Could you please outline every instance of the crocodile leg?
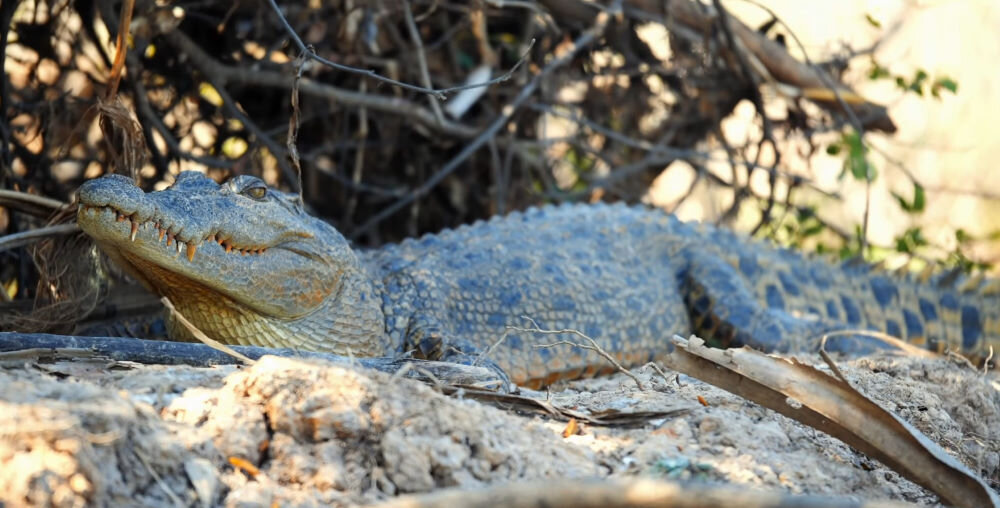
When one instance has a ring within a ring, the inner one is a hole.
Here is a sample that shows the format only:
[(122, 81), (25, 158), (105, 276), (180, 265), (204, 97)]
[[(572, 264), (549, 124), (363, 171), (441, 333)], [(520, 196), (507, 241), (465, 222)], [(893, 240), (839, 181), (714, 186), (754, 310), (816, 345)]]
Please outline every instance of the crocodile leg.
[(503, 391), (509, 391), (511, 381), (504, 369), (486, 355), (470, 341), (453, 337), (442, 329), (439, 323), (429, 317), (423, 316), (418, 318), (411, 318), (406, 334), (404, 345), (405, 350), (420, 359), (439, 361), (471, 366), (487, 368), (495, 374), (502, 385)]
[[(681, 254), (688, 264), (678, 273), (685, 304), (688, 309), (694, 333), (720, 347), (734, 347), (747, 346), (767, 352), (788, 352), (788, 344), (803, 344), (804, 348), (812, 349), (819, 344), (822, 335), (841, 327), (817, 316), (795, 316), (770, 302), (761, 302), (746, 282), (745, 278), (737, 269), (719, 257), (707, 256), (703, 253), (696, 255), (692, 248)], [(791, 336), (808, 340), (790, 340)]]

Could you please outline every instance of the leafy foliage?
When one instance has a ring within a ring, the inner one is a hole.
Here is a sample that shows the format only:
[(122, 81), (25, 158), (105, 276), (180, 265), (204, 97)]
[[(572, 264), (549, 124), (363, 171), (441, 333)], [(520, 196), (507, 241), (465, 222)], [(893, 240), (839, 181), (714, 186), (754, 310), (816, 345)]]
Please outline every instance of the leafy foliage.
[(922, 98), (926, 94), (940, 100), (942, 91), (947, 91), (957, 95), (958, 89), (958, 83), (953, 79), (945, 75), (938, 76), (931, 80), (928, 72), (923, 69), (916, 69), (911, 77), (900, 74), (895, 74), (872, 58), (871, 65), (867, 75), (870, 80), (874, 81), (886, 79), (892, 80), (900, 90), (914, 93)]

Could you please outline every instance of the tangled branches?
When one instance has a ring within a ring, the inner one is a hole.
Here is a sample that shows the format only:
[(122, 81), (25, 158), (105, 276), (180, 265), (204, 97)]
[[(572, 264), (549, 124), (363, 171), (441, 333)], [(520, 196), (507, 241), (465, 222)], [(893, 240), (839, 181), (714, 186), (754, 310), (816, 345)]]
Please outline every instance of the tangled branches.
[[(301, 190), (306, 205), (360, 243), (374, 245), (543, 202), (571, 200), (641, 200), (657, 176), (682, 162), (696, 173), (692, 183), (733, 190), (735, 210), (748, 199), (761, 203), (760, 225), (771, 222), (776, 203), (786, 210), (805, 210), (774, 189), (810, 186), (808, 178), (781, 166), (780, 139), (852, 126), (855, 131), (895, 129), (884, 108), (864, 101), (824, 70), (791, 56), (784, 46), (729, 15), (720, 2), (628, 0), (597, 3), (572, 0), (441, 2), (436, 0), (303, 2), (299, 1), (207, 2), (171, 5), (129, 0), (120, 8), (108, 1), (3, 2), (0, 17), (11, 28), (0, 41), (7, 71), (0, 93), (3, 104), (0, 186), (68, 200), (81, 181), (109, 171), (132, 172), (147, 189), (169, 182), (176, 171), (198, 168), (219, 179), (234, 173), (254, 173), (276, 185)], [(732, 141), (719, 125), (743, 101), (753, 104), (762, 133), (759, 139)], [(36, 223), (0, 210), (0, 228), (14, 233)], [(770, 192), (753, 191), (748, 184), (757, 171), (766, 174)], [(732, 171), (726, 177), (707, 167), (721, 155)], [(130, 44), (114, 45), (122, 26), (130, 26)], [(765, 97), (777, 97), (784, 114), (765, 109)]]
[[(852, 118), (859, 128), (893, 129), (884, 109), (861, 101), (830, 76), (791, 57), (783, 47), (727, 15), (717, 1), (711, 7), (687, 0), (666, 3), (642, 1), (612, 2), (605, 7), (573, 0), (526, 2), (327, 2), (322, 5), (271, 1), (253, 4), (209, 2), (183, 7), (144, 2), (136, 4), (122, 96), (133, 107), (151, 156), (139, 174), (148, 186), (181, 169), (205, 168), (214, 174), (252, 172), (293, 189), (297, 179), (281, 141), (292, 112), (290, 98), (299, 55), (306, 58), (298, 86), (301, 108), (299, 142), (305, 200), (351, 235), (371, 244), (538, 202), (571, 198), (640, 200), (653, 179), (676, 159), (702, 168), (707, 157), (698, 144), (720, 134), (719, 124), (741, 100), (753, 101), (765, 130), (762, 145), (793, 130), (829, 129)], [(75, 2), (53, 6), (22, 2), (5, 53), (20, 65), (4, 88), (8, 148), (2, 177), (7, 186), (36, 187), (44, 193), (64, 197), (84, 178), (107, 170), (108, 148), (93, 140), (84, 114), (105, 82), (115, 56), (107, 33), (119, 25), (119, 13), (107, 2)], [(761, 89), (768, 86), (794, 95), (826, 90), (826, 99), (814, 100), (833, 114), (808, 116), (791, 100), (785, 121), (764, 116)], [(768, 170), (773, 179), (782, 178), (778, 153), (765, 164), (758, 150), (748, 159), (746, 147), (728, 146), (733, 165), (745, 171)], [(655, 41), (639, 32), (653, 24), (668, 38)], [(466, 91), (465, 107), (448, 107)]]

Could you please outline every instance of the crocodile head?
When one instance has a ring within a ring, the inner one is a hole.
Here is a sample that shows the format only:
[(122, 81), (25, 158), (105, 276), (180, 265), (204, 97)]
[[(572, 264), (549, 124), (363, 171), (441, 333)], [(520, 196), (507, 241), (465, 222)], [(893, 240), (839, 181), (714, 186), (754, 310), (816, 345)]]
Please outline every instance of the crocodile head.
[[(305, 327), (315, 331), (325, 325), (316, 314), (319, 308), (335, 305), (348, 279), (363, 277), (356, 258), (343, 237), (329, 225), (305, 213), (297, 197), (267, 187), (260, 179), (250, 176), (238, 176), (221, 185), (198, 172), (182, 172), (168, 189), (147, 194), (122, 175), (110, 175), (84, 183), (79, 190), (78, 224), (109, 257), (154, 292), (167, 297), (197, 326), (214, 338), (231, 343), (289, 346), (289, 337)], [(368, 281), (353, 281), (352, 285), (364, 284)]]

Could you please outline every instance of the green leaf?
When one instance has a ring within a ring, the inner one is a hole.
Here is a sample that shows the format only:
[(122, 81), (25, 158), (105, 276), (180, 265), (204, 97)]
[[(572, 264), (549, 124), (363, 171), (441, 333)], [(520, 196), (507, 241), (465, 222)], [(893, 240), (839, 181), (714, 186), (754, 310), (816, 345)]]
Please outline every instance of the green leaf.
[(915, 212), (920, 212), (924, 211), (926, 203), (926, 197), (924, 188), (918, 183), (914, 181), (914, 197), (912, 205)]
[(882, 28), (882, 26), (880, 22), (874, 18), (871, 14), (867, 13), (866, 12), (865, 17), (868, 23), (872, 26), (876, 28)]
[(938, 78), (935, 82), (935, 84), (942, 88), (946, 89), (953, 93), (957, 93), (958, 83), (952, 79), (948, 77)]
[(882, 79), (891, 77), (891, 72), (890, 74), (889, 69), (883, 66), (877, 61), (873, 58), (870, 58), (870, 68), (868, 74), (869, 79), (874, 80)]
[(814, 236), (820, 233), (826, 229), (825, 225), (821, 223), (818, 223), (811, 226), (804, 228), (800, 233), (803, 238), (807, 237)]
[[(904, 86), (905, 90), (914, 92), (922, 97), (924, 93), (924, 85), (928, 77), (929, 77), (926, 71), (922, 69), (919, 69), (915, 71), (912, 81)], [(899, 85), (901, 80), (904, 84), (906, 80), (899, 76), (897, 79), (897, 85)]]
[(953, 94), (957, 94), (958, 83), (949, 77), (938, 77), (932, 84), (931, 88), (932, 94), (938, 98), (942, 89), (950, 91)]
[(902, 253), (910, 254), (911, 252), (909, 246), (902, 237), (896, 238), (896, 251)]
[(905, 211), (911, 213), (920, 213), (924, 211), (926, 204), (926, 197), (924, 189), (921, 185), (915, 182), (914, 185), (914, 196), (912, 201), (909, 201), (901, 195), (894, 192), (891, 193), (898, 202), (901, 208)]
[(903, 234), (896, 238), (896, 252), (912, 254), (919, 248), (927, 245), (927, 241), (920, 228), (908, 228)]
[(959, 244), (963, 244), (968, 242), (974, 239), (963, 229), (960, 228), (955, 231), (955, 236), (956, 240)]
[(826, 153), (829, 155), (834, 156), (838, 155), (841, 151), (841, 145), (836, 143), (826, 146)]
[(848, 149), (848, 155), (845, 164), (847, 168), (855, 179), (860, 180), (875, 179), (876, 175), (876, 170), (867, 159), (867, 149), (857, 132), (851, 131), (844, 134), (842, 138), (842, 142)]
[(867, 180), (871, 173), (871, 169), (866, 160), (862, 158), (851, 158), (849, 161), (849, 165), (852, 176), (857, 180)]
[(900, 206), (903, 210), (909, 212), (910, 210), (910, 205), (905, 197), (895, 192), (891, 192), (891, 195), (896, 199)]

